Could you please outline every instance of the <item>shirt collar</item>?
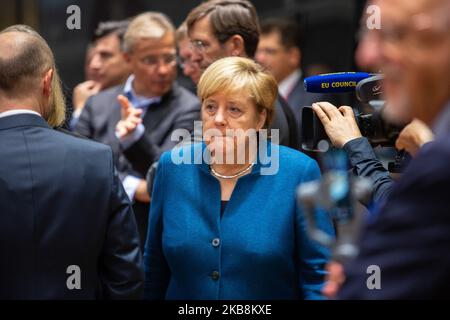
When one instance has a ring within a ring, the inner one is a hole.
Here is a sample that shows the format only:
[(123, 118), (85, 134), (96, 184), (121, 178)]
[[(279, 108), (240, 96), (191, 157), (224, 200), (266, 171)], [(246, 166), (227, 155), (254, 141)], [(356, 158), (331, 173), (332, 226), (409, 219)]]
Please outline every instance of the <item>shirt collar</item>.
[(436, 137), (438, 137), (442, 135), (444, 135), (450, 132), (450, 102), (449, 100), (443, 109), (438, 115), (433, 125), (432, 129)]
[(282, 96), (286, 99), (292, 91), (295, 86), (300, 79), (301, 79), (302, 73), (300, 69), (297, 69), (282, 81), (279, 84), (279, 91)]
[(42, 116), (38, 113), (34, 111), (27, 109), (16, 109), (14, 110), (10, 110), (3, 112), (0, 113), (0, 118), (1, 118), (14, 115), (21, 114), (33, 114), (38, 116), (40, 117)]
[(151, 97), (151, 98), (143, 96), (137, 95), (134, 90), (132, 85), (135, 78), (136, 77), (132, 74), (127, 79), (123, 90), (125, 95), (130, 101), (134, 107), (139, 108), (143, 108), (147, 107), (152, 104), (161, 102), (161, 97)]

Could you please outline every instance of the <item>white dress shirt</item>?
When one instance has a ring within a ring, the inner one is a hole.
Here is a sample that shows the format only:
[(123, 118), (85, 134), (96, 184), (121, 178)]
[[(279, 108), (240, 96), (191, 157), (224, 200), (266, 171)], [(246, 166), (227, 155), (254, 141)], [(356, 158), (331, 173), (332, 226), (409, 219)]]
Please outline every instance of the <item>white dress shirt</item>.
[(27, 109), (16, 109), (14, 110), (10, 110), (3, 112), (0, 113), (0, 118), (21, 114), (32, 114), (37, 115), (40, 117), (42, 116), (38, 113), (34, 111)]
[(280, 82), (278, 87), (280, 93), (283, 98), (287, 101), (289, 96), (296, 85), (301, 78), (302, 74), (301, 70), (297, 69), (282, 81)]

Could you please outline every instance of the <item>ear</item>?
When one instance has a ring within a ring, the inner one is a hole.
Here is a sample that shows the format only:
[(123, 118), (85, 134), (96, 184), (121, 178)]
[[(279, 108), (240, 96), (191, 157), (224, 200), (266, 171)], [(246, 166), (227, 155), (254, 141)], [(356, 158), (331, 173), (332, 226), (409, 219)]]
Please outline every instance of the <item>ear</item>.
[(257, 130), (258, 131), (263, 128), (267, 118), (267, 110), (265, 109), (263, 109), (262, 112), (258, 113), (259, 118), (258, 121), (256, 128)]
[(234, 35), (228, 39), (226, 43), (226, 48), (229, 55), (234, 56), (245, 56), (245, 43), (243, 38), (239, 35)]
[(53, 73), (53, 69), (50, 69), (44, 74), (42, 82), (43, 86), (42, 87), (43, 93), (47, 98), (51, 96), (52, 92), (52, 85)]

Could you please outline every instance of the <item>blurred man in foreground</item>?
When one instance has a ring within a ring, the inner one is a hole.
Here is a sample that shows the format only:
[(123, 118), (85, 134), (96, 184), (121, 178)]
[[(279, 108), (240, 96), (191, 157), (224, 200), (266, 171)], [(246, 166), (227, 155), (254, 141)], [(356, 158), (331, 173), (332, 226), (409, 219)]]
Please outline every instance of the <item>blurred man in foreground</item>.
[[(375, 220), (370, 223), (363, 234), (359, 256), (345, 268), (345, 276), (335, 264), (330, 270), (330, 286), (336, 289), (344, 282), (338, 297), (344, 299), (415, 299), (448, 298), (450, 290), (450, 273), (447, 267), (450, 263), (448, 252), (450, 248), (450, 200), (448, 193), (450, 186), (450, 171), (448, 164), (450, 157), (450, 35), (449, 2), (445, 0), (420, 0), (412, 2), (407, 0), (396, 0), (386, 1), (378, 0), (371, 3), (379, 6), (382, 17), (381, 29), (367, 31), (357, 53), (357, 60), (362, 65), (379, 69), (386, 77), (383, 83), (386, 100), (385, 114), (392, 121), (407, 122), (417, 118), (433, 129), (436, 141), (423, 145), (387, 198), (385, 205), (381, 208)], [(333, 111), (319, 104), (315, 109), (325, 126), (330, 126), (337, 121), (341, 122), (341, 133), (353, 127), (354, 116)], [(368, 286), (368, 269), (371, 265), (379, 268), (379, 287)]]

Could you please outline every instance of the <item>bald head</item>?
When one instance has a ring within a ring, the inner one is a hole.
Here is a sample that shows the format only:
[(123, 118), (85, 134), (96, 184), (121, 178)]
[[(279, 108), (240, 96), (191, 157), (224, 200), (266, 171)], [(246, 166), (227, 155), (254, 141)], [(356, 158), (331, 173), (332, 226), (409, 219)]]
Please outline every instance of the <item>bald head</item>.
[(53, 56), (50, 49), (44, 40), (34, 31), (24, 26), (16, 26), (3, 30), (0, 34), (0, 90), (9, 95), (19, 91), (23, 93), (36, 89), (40, 79), (45, 72), (54, 67), (54, 63)]
[(15, 25), (5, 29), (0, 32), (0, 112), (15, 109), (28, 109), (33, 110), (41, 114), (51, 127), (61, 126), (65, 119), (65, 101), (55, 63), (53, 54), (46, 41), (35, 31), (30, 27), (23, 25)]

